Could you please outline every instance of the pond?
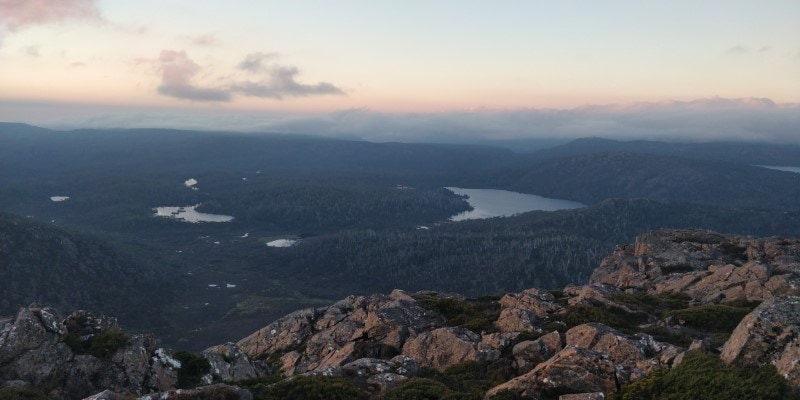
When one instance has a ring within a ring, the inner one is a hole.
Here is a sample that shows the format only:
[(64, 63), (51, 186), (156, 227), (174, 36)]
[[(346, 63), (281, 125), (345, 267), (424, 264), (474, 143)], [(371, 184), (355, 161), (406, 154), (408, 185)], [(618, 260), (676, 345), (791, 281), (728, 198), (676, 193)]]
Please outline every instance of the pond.
[(171, 218), (185, 222), (193, 223), (206, 222), (229, 222), (235, 218), (232, 216), (204, 213), (196, 211), (196, 208), (200, 206), (200, 204), (192, 206), (166, 207), (158, 207), (154, 208), (155, 212), (155, 216), (162, 217)]
[(776, 170), (783, 171), (787, 172), (800, 173), (800, 167), (794, 166), (778, 166), (760, 165), (756, 165), (759, 167)]
[(572, 209), (586, 207), (582, 203), (566, 200), (542, 197), (540, 196), (509, 191), (492, 189), (467, 189), (455, 187), (445, 187), (455, 194), (469, 196), (465, 199), (474, 209), (451, 216), (450, 221), (457, 221), (509, 216), (530, 211), (552, 211), (566, 209)]

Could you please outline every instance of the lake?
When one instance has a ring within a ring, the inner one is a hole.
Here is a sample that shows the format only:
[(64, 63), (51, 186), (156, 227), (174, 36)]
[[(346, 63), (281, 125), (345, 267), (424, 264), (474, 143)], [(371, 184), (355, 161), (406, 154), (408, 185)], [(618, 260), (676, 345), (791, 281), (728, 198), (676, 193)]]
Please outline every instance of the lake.
[(776, 170), (783, 171), (787, 172), (800, 173), (800, 167), (792, 166), (776, 166), (760, 165), (756, 165), (759, 167)]
[(445, 187), (457, 195), (465, 195), (469, 197), (465, 200), (473, 207), (473, 210), (464, 212), (451, 217), (450, 220), (455, 221), (511, 216), (517, 214), (530, 211), (553, 211), (565, 209), (572, 209), (586, 207), (582, 203), (566, 200), (550, 198), (504, 190), (488, 189), (468, 189), (453, 187)]
[(194, 206), (172, 207), (158, 207), (154, 208), (155, 212), (155, 216), (171, 218), (182, 221), (191, 223), (208, 222), (229, 222), (235, 218), (232, 216), (204, 213), (196, 211), (196, 209), (200, 204)]

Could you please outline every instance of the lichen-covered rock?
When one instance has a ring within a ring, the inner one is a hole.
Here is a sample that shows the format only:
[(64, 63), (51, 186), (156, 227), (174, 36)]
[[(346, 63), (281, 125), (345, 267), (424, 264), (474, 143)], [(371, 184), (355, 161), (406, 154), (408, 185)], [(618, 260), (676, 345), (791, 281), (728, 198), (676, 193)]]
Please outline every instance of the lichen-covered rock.
[(506, 294), (500, 299), (501, 313), (494, 325), (501, 332), (526, 332), (535, 331), (542, 321), (546, 322), (550, 316), (558, 314), (564, 311), (563, 307), (555, 303), (553, 295), (545, 291), (533, 288), (519, 293)]
[(466, 329), (458, 327), (446, 327), (423, 333), (408, 341), (403, 347), (402, 354), (406, 355), (418, 362), (420, 366), (443, 370), (451, 365), (467, 361), (488, 361), (498, 359), (500, 355), (499, 351), (488, 346), (482, 345), (480, 335)]
[(209, 362), (211, 369), (211, 374), (215, 379), (228, 382), (252, 378), (259, 376), (268, 371), (259, 371), (251, 362), (245, 353), (235, 344), (231, 342), (212, 347), (203, 351), (203, 355)]
[(526, 372), (541, 363), (551, 358), (564, 347), (564, 342), (559, 332), (553, 331), (533, 341), (524, 341), (519, 343), (513, 347), (512, 352), (518, 370), (522, 372)]
[[(54, 399), (67, 399), (82, 398), (105, 389), (118, 393), (142, 394), (155, 390), (164, 390), (174, 386), (176, 379), (175, 366), (162, 366), (154, 355), (156, 351), (154, 337), (147, 335), (125, 335), (119, 328), (115, 319), (83, 311), (75, 312), (61, 322), (56, 311), (34, 305), (20, 310), (14, 320), (6, 320), (0, 328), (0, 381), (23, 381), (40, 390), (50, 393)], [(101, 347), (91, 345), (93, 340), (103, 340)]]
[(767, 364), (774, 364), (780, 375), (784, 376), (793, 386), (800, 387), (800, 296), (787, 296), (785, 297), (774, 297), (764, 302), (741, 321), (723, 347), (721, 357), (723, 361), (743, 366), (755, 366)]
[(507, 390), (518, 396), (538, 400), (555, 397), (553, 395), (572, 393), (605, 392), (615, 391), (619, 382), (626, 382), (624, 378), (620, 379), (620, 372), (614, 364), (604, 353), (572, 346), (568, 346), (551, 358), (538, 365), (529, 372), (491, 389), (486, 394), (487, 399), (502, 391)]
[(419, 306), (414, 299), (398, 289), (389, 295), (351, 296), (329, 307), (297, 312), (280, 319), (239, 342), (239, 347), (251, 358), (268, 356), (277, 354), (282, 356), (280, 369), (288, 374), (318, 371), (333, 366), (340, 366), (361, 357), (390, 353), (397, 354), (407, 341), (421, 333), (443, 325), (444, 321), (441, 316)]
[(711, 303), (741, 301), (761, 301), (774, 296), (800, 294), (796, 283), (800, 273), (800, 242), (796, 239), (766, 238), (762, 239), (722, 234), (699, 230), (664, 230), (637, 236), (635, 243), (618, 247), (611, 256), (605, 258), (589, 279), (591, 284), (605, 284), (624, 289), (630, 288), (657, 293), (675, 292), (687, 294), (700, 303)]

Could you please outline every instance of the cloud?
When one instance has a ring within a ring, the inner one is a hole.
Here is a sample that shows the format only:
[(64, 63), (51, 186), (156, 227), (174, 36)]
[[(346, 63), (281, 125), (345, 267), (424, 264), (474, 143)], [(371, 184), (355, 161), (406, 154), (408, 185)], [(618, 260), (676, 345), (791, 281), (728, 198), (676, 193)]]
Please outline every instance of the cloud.
[(32, 46), (27, 46), (22, 49), (25, 54), (31, 57), (36, 57), (37, 59), (40, 55), (39, 51), (40, 47), (39, 45), (30, 45)]
[(285, 66), (275, 65), (268, 68), (266, 79), (258, 81), (249, 81), (237, 83), (232, 89), (247, 96), (277, 99), (282, 99), (285, 97), (302, 97), (316, 95), (343, 95), (344, 91), (330, 83), (326, 82), (319, 82), (315, 84), (303, 84), (296, 81), (296, 77), (299, 72), (297, 68), (292, 66)]
[(204, 34), (192, 37), (191, 40), (192, 44), (203, 47), (210, 47), (217, 46), (221, 44), (219, 40), (217, 39), (215, 35), (208, 33), (210, 34)]
[(258, 53), (252, 53), (246, 56), (237, 66), (239, 69), (255, 73), (262, 72), (267, 68), (265, 62), (271, 59), (277, 58), (277, 53), (268, 53), (260, 52)]
[(0, 0), (0, 40), (6, 35), (34, 26), (58, 22), (69, 19), (77, 19), (102, 20), (96, 0)]
[(766, 46), (763, 46), (758, 50), (761, 55), (765, 54), (771, 51), (772, 51), (772, 47), (768, 45), (764, 45)]
[(192, 60), (182, 51), (165, 50), (160, 53), (158, 61), (162, 77), (161, 83), (157, 89), (160, 94), (181, 99), (196, 101), (220, 101), (224, 102), (229, 101), (231, 97), (229, 92), (223, 89), (215, 88), (204, 88), (195, 86), (191, 83), (191, 79), (200, 71), (199, 65)]
[(729, 55), (736, 55), (745, 54), (749, 52), (749, 50), (746, 46), (742, 45), (737, 45), (732, 47), (731, 47), (726, 50), (725, 53)]
[[(162, 78), (158, 90), (160, 94), (181, 99), (196, 101), (230, 101), (233, 95), (266, 98), (281, 100), (287, 97), (303, 97), (317, 95), (344, 95), (343, 90), (328, 82), (320, 82), (313, 84), (306, 84), (297, 82), (298, 68), (267, 62), (278, 57), (271, 53), (252, 53), (237, 65), (239, 69), (258, 76), (260, 79), (254, 80), (227, 78), (224, 84), (213, 87), (199, 87), (192, 83), (192, 79), (197, 76), (201, 69), (199, 65), (187, 56), (185, 51), (163, 50), (157, 61)], [(132, 62), (136, 65), (148, 62), (147, 58), (138, 58)]]
[(602, 137), (621, 140), (656, 140), (690, 142), (733, 141), (752, 141), (800, 144), (800, 137), (797, 133), (800, 104), (777, 104), (768, 99), (754, 98), (732, 99), (710, 98), (691, 101), (676, 101), (590, 106), (561, 110), (545, 109), (487, 110), (428, 113), (390, 114), (361, 109), (351, 109), (327, 114), (307, 115), (280, 113), (198, 109), (135, 108), (129, 107), (15, 103), (0, 100), (0, 119), (29, 122), (62, 129), (86, 127), (101, 128), (120, 128), (153, 127), (207, 130), (288, 133), (347, 138), (359, 138), (379, 142), (493, 143), (531, 139), (551, 139), (566, 140), (583, 137)]
[(780, 143), (800, 143), (796, 128), (800, 104), (777, 104), (768, 99), (756, 98), (734, 99), (712, 98), (685, 102), (674, 101), (617, 105), (587, 106), (564, 110), (532, 109), (401, 114), (389, 114), (360, 109), (347, 110), (331, 114), (266, 122), (252, 129), (273, 132), (310, 134), (332, 136), (360, 137), (371, 141), (440, 142), (464, 143), (497, 140), (511, 140), (535, 138), (550, 138), (569, 139), (594, 136), (625, 140), (640, 139), (695, 142), (728, 140), (747, 141), (764, 141)]

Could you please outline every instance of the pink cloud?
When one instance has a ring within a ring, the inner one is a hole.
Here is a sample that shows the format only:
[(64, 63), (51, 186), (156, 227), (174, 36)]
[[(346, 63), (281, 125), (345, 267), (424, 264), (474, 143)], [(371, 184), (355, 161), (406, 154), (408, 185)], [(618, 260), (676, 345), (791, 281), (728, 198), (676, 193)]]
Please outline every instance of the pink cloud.
[(231, 96), (229, 92), (225, 90), (216, 88), (204, 88), (195, 86), (190, 80), (200, 72), (200, 66), (186, 55), (185, 51), (163, 50), (160, 54), (158, 60), (162, 77), (161, 85), (157, 88), (160, 94), (172, 97), (194, 101), (229, 101)]
[(30, 26), (50, 23), (72, 18), (87, 19), (101, 19), (99, 10), (95, 0), (0, 0), (0, 28), (8, 32), (14, 32)]

